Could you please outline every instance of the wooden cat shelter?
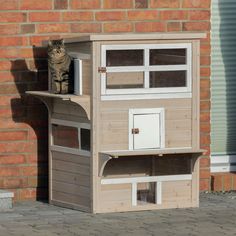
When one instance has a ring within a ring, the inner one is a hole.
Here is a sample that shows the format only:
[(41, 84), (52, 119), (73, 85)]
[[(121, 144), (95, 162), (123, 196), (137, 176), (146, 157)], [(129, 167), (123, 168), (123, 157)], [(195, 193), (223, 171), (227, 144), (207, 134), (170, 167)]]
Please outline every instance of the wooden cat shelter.
[(59, 95), (44, 91), (33, 91), (28, 93), (37, 96), (46, 104), (49, 112), (49, 199), (52, 204), (96, 213), (107, 212), (147, 210), (155, 209), (189, 207), (197, 207), (199, 203), (199, 163), (198, 158), (202, 153), (199, 143), (199, 70), (199, 40), (206, 34), (198, 33), (157, 33), (153, 34), (93, 35), (65, 40), (67, 50), (75, 59), (75, 94)]

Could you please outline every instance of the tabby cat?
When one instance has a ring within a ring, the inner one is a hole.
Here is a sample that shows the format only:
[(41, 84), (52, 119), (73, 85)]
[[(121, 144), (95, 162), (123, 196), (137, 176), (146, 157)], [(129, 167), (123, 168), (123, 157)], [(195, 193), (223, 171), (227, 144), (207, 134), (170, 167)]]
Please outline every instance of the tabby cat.
[(63, 38), (58, 40), (53, 40), (49, 41), (48, 46), (48, 61), (49, 71), (51, 79), (52, 85), (52, 92), (59, 94), (64, 94), (71, 93), (73, 89), (71, 85), (73, 81), (72, 82), (73, 79), (71, 75), (71, 70), (72, 60), (71, 58), (66, 51)]

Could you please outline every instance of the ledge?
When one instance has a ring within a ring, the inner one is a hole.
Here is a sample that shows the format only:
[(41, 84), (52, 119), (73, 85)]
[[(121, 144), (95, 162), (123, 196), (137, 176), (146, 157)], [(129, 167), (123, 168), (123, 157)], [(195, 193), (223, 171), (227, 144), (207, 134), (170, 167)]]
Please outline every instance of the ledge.
[(127, 156), (135, 156), (150, 155), (154, 155), (161, 156), (171, 154), (184, 154), (191, 153), (191, 154), (198, 153), (200, 154), (206, 151), (202, 149), (195, 150), (197, 149), (187, 148), (178, 148), (180, 149), (172, 148), (167, 148), (165, 149), (157, 149), (139, 150), (130, 150), (112, 151), (102, 151), (101, 153), (104, 155), (108, 155), (112, 157), (113, 158), (117, 158)]
[[(90, 96), (88, 95), (83, 95), (65, 94), (54, 94), (47, 91), (27, 91), (26, 93), (30, 95), (37, 96), (35, 97), (49, 98), (47, 99), (53, 98), (51, 99), (56, 98), (61, 99), (65, 101), (67, 100), (75, 103), (81, 106), (85, 111), (87, 115), (89, 120), (90, 120)], [(48, 102), (42, 99), (43, 101), (43, 102), (47, 103)]]
[(102, 176), (103, 171), (108, 161), (114, 158), (120, 158), (129, 156), (130, 157), (145, 156), (145, 155), (150, 156), (148, 155), (157, 156), (161, 156), (175, 154), (191, 154), (199, 156), (206, 151), (202, 149), (182, 148), (167, 148), (165, 149), (158, 149), (138, 150), (131, 150), (111, 151), (103, 151), (99, 153), (99, 176)]

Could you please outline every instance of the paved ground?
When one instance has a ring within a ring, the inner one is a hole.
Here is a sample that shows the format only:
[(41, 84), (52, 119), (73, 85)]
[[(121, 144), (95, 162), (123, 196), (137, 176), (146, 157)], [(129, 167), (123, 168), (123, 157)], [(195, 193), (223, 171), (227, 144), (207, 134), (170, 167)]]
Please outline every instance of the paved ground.
[(189, 235), (194, 236), (199, 235), (203, 236), (232, 235), (236, 235), (236, 193), (216, 194), (201, 194), (201, 203), (199, 209), (180, 209), (126, 213), (102, 214), (94, 215), (47, 205), (49, 204), (38, 202), (27, 202), (15, 204), (14, 209), (7, 212), (0, 212), (0, 236), (52, 236), (56, 235), (71, 236), (84, 236), (88, 235), (101, 236), (144, 236), (148, 235), (163, 236), (161, 235), (170, 236), (177, 235), (182, 236)]

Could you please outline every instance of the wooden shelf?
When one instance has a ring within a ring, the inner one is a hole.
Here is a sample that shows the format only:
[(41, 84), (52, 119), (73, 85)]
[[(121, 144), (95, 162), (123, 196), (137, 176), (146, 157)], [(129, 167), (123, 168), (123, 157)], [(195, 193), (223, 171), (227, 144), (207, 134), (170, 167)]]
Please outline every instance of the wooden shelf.
[(171, 154), (183, 154), (192, 153), (190, 154), (198, 153), (202, 153), (206, 151), (202, 149), (196, 150), (195, 150), (191, 148), (178, 148), (180, 149), (172, 148), (169, 148), (165, 149), (157, 149), (139, 150), (134, 150), (110, 151), (106, 152), (106, 151), (101, 152), (102, 154), (111, 156), (113, 158), (117, 158), (127, 156), (135, 156), (152, 155), (157, 155), (159, 156)]
[(206, 150), (201, 149), (183, 148), (168, 148), (164, 149), (158, 149), (138, 150), (132, 150), (112, 151), (103, 151), (99, 153), (99, 176), (102, 176), (103, 171), (108, 161), (114, 158), (116, 158), (127, 157), (127, 156), (131, 157), (133, 156), (134, 158), (138, 156), (161, 156), (175, 154), (195, 154), (198, 156), (199, 156), (205, 152)]
[[(88, 95), (83, 95), (65, 94), (57, 94), (51, 93), (47, 91), (28, 91), (25, 93), (41, 98), (41, 99), (49, 108), (48, 103), (49, 103), (48, 100), (56, 98), (58, 99), (67, 100), (75, 103), (81, 106), (85, 111), (87, 115), (89, 120), (90, 120), (90, 96)], [(46, 101), (45, 99), (46, 97)]]

